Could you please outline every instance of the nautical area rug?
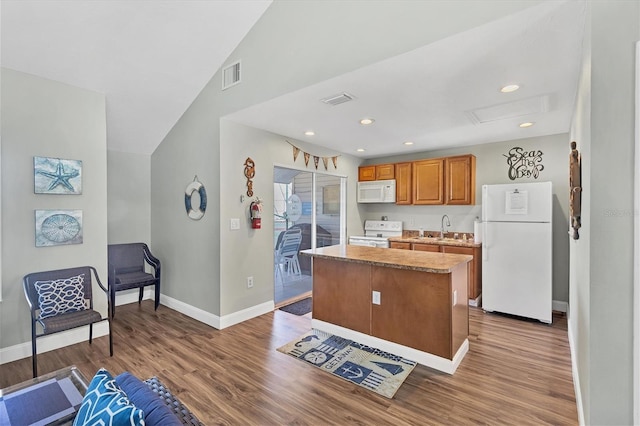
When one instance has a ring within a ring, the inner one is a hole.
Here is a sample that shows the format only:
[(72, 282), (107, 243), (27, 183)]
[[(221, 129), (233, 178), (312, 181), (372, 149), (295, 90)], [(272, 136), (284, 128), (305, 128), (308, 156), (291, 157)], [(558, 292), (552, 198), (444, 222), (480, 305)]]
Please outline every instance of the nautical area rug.
[(309, 297), (285, 306), (281, 307), (280, 310), (293, 314), (300, 316), (311, 312), (312, 308), (312, 298)]
[(388, 398), (392, 398), (404, 381), (415, 367), (416, 362), (334, 335), (318, 330), (313, 330), (276, 350), (292, 356), (341, 378), (373, 391)]

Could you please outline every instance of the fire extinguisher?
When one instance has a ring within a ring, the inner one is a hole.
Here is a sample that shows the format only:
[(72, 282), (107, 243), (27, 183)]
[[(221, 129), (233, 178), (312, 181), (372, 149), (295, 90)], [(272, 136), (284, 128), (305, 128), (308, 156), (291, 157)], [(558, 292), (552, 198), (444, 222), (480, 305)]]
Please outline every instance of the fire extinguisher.
[(261, 229), (261, 218), (262, 206), (262, 202), (258, 198), (254, 201), (250, 203), (250, 212), (251, 224), (253, 229)]

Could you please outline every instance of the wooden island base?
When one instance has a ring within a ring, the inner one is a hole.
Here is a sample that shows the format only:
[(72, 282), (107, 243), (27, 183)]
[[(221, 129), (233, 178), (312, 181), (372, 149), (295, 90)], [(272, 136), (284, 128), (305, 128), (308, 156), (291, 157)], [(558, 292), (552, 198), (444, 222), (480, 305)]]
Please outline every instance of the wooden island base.
[(313, 258), (313, 312), (312, 327), (356, 341), (415, 361), (424, 365), (453, 375), (468, 350), (467, 262), (473, 257), (467, 255), (420, 252), (410, 252), (405, 250), (341, 245), (302, 251)]

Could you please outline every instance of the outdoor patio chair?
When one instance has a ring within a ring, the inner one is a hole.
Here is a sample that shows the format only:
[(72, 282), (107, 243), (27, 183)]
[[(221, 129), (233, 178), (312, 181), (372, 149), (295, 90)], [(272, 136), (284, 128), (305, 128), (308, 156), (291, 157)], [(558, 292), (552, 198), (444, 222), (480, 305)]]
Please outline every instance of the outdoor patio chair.
[(107, 296), (107, 317), (103, 318), (101, 314), (94, 310), (93, 295), (93, 282), (97, 283), (100, 289), (107, 295), (107, 290), (101, 282), (95, 268), (87, 266), (31, 273), (23, 277), (23, 286), (26, 298), (29, 305), (31, 316), (33, 378), (37, 377), (37, 351), (36, 342), (37, 338), (83, 326), (89, 325), (89, 343), (92, 344), (93, 324), (103, 321), (108, 321), (110, 356), (113, 356), (113, 348), (111, 324), (111, 318), (109, 314), (109, 300)]
[[(108, 281), (111, 306), (111, 316), (115, 318), (115, 296), (116, 292), (130, 289), (139, 288), (139, 303), (141, 302), (144, 292), (144, 287), (153, 285), (155, 288), (155, 311), (159, 307), (160, 297), (161, 267), (160, 260), (153, 256), (146, 244), (142, 243), (126, 243), (124, 244), (114, 244), (108, 245), (108, 260), (109, 266)], [(145, 261), (153, 270), (153, 274), (149, 273), (145, 271)]]

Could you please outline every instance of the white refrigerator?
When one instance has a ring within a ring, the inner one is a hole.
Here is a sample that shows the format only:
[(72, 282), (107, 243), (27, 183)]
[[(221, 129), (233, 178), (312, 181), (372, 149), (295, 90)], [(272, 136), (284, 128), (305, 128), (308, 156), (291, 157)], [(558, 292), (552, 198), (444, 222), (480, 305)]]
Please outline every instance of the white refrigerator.
[(552, 323), (552, 182), (540, 182), (536, 183), (489, 185), (482, 185), (482, 306), (486, 312), (495, 311), (535, 319), (547, 323)]

